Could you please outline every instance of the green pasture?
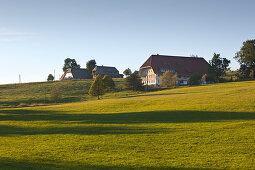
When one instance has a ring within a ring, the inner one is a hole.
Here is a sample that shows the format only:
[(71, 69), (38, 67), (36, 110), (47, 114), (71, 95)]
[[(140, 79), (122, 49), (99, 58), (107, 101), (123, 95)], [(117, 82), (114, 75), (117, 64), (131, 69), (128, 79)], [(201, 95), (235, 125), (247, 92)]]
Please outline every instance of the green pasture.
[[(61, 96), (57, 103), (67, 103), (81, 101), (89, 100), (93, 99), (88, 94), (89, 89), (92, 83), (92, 80), (67, 80), (65, 81), (43, 82), (30, 83), (14, 84), (0, 85), (0, 107), (20, 107), (29, 106), (46, 105), (51, 104), (56, 102), (52, 98), (53, 92), (58, 89), (60, 92)], [(115, 85), (116, 85), (116, 89), (110, 93), (106, 94), (106, 98), (110, 96), (114, 96), (115, 93), (122, 90), (124, 87), (124, 79), (114, 79)]]
[(102, 100), (91, 100), (54, 105), (16, 108), (6, 108), (0, 110), (0, 169), (172, 169), (255, 169), (255, 81), (248, 81), (190, 87), (186, 87), (152, 92), (135, 93), (128, 95), (121, 92), (110, 95)]

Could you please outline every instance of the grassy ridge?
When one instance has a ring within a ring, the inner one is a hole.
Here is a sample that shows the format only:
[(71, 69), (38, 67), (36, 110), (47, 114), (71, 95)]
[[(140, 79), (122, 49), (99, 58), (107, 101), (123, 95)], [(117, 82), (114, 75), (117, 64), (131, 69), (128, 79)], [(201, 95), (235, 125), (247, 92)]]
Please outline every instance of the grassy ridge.
[(154, 169), (171, 168), (194, 169), (198, 168), (215, 169), (255, 169), (255, 133), (254, 129), (255, 117), (255, 81), (251, 82), (238, 82), (183, 88), (138, 94), (127, 96), (123, 95), (118, 98), (106, 99), (98, 101), (94, 100), (50, 106), (9, 109), (0, 109), (0, 168), (49, 169), (59, 168), (92, 169), (113, 169), (124, 168), (128, 169), (137, 168)]
[[(0, 85), (0, 107), (10, 107), (32, 105), (45, 104), (54, 103), (55, 101), (51, 99), (52, 92), (56, 89), (60, 89), (62, 94), (61, 99), (56, 102), (61, 103), (66, 103), (80, 101), (89, 100), (92, 98), (88, 94), (88, 92), (92, 82), (92, 80), (71, 80), (67, 81), (60, 81), (48, 82), (28, 83), (18, 84)], [(114, 79), (117, 89), (123, 89), (123, 79)], [(109, 94), (105, 96), (109, 96)]]

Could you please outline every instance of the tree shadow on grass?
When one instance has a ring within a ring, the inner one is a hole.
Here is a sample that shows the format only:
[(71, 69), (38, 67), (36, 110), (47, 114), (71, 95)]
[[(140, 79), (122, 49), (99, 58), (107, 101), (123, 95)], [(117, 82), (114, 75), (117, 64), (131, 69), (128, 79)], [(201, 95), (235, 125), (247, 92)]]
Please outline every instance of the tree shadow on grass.
[(168, 133), (173, 132), (178, 130), (175, 128), (144, 128), (135, 126), (129, 127), (131, 126), (116, 126), (118, 125), (110, 126), (84, 126), (80, 125), (74, 126), (67, 125), (66, 127), (46, 127), (24, 127), (9, 125), (0, 125), (0, 136), (9, 136), (30, 135), (41, 135), (62, 134), (69, 134), (90, 135), (103, 135), (112, 134), (110, 135), (119, 134), (146, 134), (161, 133), (167, 131)]
[(19, 160), (13, 159), (0, 157), (0, 169), (41, 169), (39, 170), (46, 169), (77, 169), (81, 170), (86, 169), (86, 170), (91, 169), (111, 169), (116, 170), (123, 169), (128, 170), (141, 169), (152, 170), (163, 169), (163, 170), (167, 169), (171, 169), (175, 170), (179, 169), (186, 170), (197, 170), (202, 168), (180, 168), (168, 166), (164, 166), (164, 165), (156, 167), (144, 166), (135, 166), (113, 165), (109, 166), (103, 165), (89, 165), (84, 163), (72, 162), (62, 162), (50, 160), (42, 160), (44, 159), (38, 160), (25, 160), (27, 159)]
[(229, 120), (255, 120), (255, 112), (221, 112), (199, 111), (157, 111), (139, 112), (117, 113), (89, 114), (84, 113), (84, 114), (79, 113), (75, 114), (70, 114), (70, 112), (58, 111), (40, 110), (20, 109), (7, 109), (3, 110), (0, 110), (0, 121), (78, 121), (83, 123), (92, 124), (128, 124), (151, 123), (179, 123), (202, 122), (213, 122)]

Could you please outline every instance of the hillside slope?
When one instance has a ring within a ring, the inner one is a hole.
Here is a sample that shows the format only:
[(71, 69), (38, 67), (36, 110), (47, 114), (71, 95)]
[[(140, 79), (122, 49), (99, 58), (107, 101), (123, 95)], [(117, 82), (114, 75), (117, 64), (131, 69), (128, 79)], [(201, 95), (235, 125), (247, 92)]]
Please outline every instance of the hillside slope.
[(190, 169), (204, 168), (209, 169), (255, 169), (255, 133), (254, 129), (255, 119), (255, 81), (248, 82), (238, 82), (182, 88), (133, 95), (120, 98), (87, 101), (57, 105), (0, 110), (0, 168), (48, 169), (54, 168), (77, 169), (130, 169), (134, 168), (151, 169), (173, 168)]
[[(71, 102), (82, 101), (91, 99), (88, 93), (90, 87), (93, 80), (68, 80), (66, 81), (43, 82), (32, 83), (12, 84), (4, 85), (0, 85), (0, 107), (14, 107), (20, 105), (25, 105), (23, 106), (30, 105), (47, 104), (55, 102), (51, 97), (54, 90), (59, 89), (61, 93), (61, 99), (56, 102), (60, 103), (66, 103)], [(123, 79), (114, 79), (115, 84), (118, 89), (123, 89)]]

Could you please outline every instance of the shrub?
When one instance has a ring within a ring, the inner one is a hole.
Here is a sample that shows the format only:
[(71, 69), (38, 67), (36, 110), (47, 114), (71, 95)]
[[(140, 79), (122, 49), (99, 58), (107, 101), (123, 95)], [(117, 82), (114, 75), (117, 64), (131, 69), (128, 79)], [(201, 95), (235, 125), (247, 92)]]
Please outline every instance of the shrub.
[(49, 74), (47, 80), (48, 81), (53, 81), (54, 80), (54, 76), (51, 74)]
[(196, 73), (192, 75), (189, 79), (189, 85), (197, 85), (201, 84), (201, 80), (202, 76), (200, 74)]
[(127, 77), (125, 79), (125, 87), (128, 89), (135, 91), (140, 91), (144, 89), (141, 78), (136, 70), (135, 72), (131, 74)]
[(106, 74), (103, 78), (104, 88), (107, 89), (113, 89), (115, 86), (115, 84), (111, 76), (107, 75)]
[(177, 75), (177, 73), (173, 74), (171, 72), (167, 71), (165, 72), (164, 72), (162, 76), (160, 78), (159, 83), (161, 87), (175, 87), (176, 83)]

